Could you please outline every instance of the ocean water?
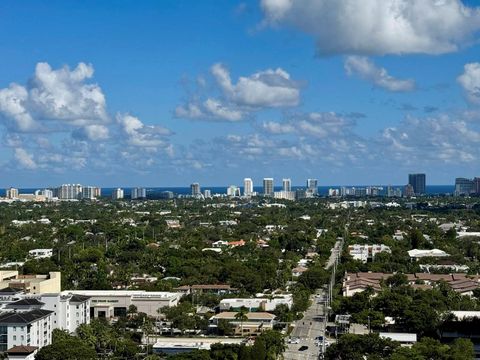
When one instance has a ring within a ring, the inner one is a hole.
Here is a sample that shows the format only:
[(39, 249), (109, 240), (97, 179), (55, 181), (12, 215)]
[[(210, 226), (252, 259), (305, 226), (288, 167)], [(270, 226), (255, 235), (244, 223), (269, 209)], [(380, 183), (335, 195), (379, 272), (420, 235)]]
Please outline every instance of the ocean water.
[[(147, 187), (147, 195), (155, 197), (165, 191), (169, 191), (179, 195), (187, 195), (191, 193), (190, 187)], [(451, 185), (427, 185), (426, 190), (427, 194), (434, 195), (453, 194), (455, 186)], [(202, 191), (206, 189), (211, 190), (212, 194), (226, 194), (228, 186), (206, 186), (201, 188)], [(330, 188), (342, 188), (343, 186), (334, 185), (330, 186), (319, 186), (318, 189), (320, 195), (327, 195)], [(102, 188), (102, 196), (111, 196), (112, 191), (116, 188)], [(23, 188), (18, 190), (21, 193), (33, 193), (40, 188)], [(123, 189), (127, 198), (130, 194), (132, 188), (126, 187)], [(260, 186), (254, 187), (254, 191), (261, 193), (264, 189)], [(354, 186), (358, 188), (363, 188), (370, 185), (349, 185), (348, 187)], [(304, 186), (292, 186), (292, 190), (300, 189), (304, 189)], [(0, 196), (5, 196), (6, 189), (0, 189)], [(394, 188), (402, 188), (403, 190), (404, 185), (390, 185)], [(282, 190), (282, 186), (274, 186), (275, 191), (279, 191)], [(385, 192), (388, 185), (379, 185), (384, 188), (383, 192)], [(243, 187), (240, 187), (242, 194), (243, 192)]]

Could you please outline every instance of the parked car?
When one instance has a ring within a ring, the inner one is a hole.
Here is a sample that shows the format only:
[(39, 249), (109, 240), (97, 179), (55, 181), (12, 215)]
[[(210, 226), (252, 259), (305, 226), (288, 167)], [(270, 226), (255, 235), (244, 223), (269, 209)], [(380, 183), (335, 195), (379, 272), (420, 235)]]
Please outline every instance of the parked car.
[(291, 337), (290, 339), (289, 337), (288, 343), (291, 344), (298, 344), (300, 343), (300, 339), (297, 337)]
[(304, 351), (308, 349), (308, 346), (302, 345), (304, 346), (302, 346), (297, 350), (300, 351)]

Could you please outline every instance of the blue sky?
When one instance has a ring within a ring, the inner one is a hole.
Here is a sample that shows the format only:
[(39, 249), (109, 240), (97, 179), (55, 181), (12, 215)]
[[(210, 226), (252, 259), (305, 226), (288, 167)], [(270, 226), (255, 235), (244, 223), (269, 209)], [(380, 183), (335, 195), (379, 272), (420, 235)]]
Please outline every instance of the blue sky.
[(0, 186), (40, 187), (75, 182), (105, 186), (186, 186), (195, 180), (205, 185), (241, 184), (243, 177), (252, 177), (257, 185), (263, 177), (292, 178), (294, 184), (303, 184), (306, 178), (317, 177), (320, 185), (341, 184), (404, 184), (409, 172), (426, 172), (429, 184), (450, 184), (456, 176), (480, 176), (480, 50), (479, 46), (480, 12), (474, 1), (446, 0), (440, 1), (342, 0), (179, 1), (5, 1), (0, 2), (0, 162), (3, 169)]

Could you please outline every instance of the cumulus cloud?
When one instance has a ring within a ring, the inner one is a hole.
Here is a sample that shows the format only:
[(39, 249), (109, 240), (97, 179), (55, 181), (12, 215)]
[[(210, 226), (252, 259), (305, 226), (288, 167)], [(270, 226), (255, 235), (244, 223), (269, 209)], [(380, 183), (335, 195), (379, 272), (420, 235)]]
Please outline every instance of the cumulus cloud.
[(480, 29), (480, 9), (464, 5), (461, 0), (359, 0), (261, 0), (260, 4), (265, 16), (264, 24), (275, 26), (284, 25), (293, 27), (315, 36), (319, 55), (344, 54), (375, 55), (393, 54), (438, 54), (456, 51), (462, 46), (474, 42), (476, 34)]
[(480, 104), (480, 63), (476, 62), (477, 63), (469, 63), (464, 65), (464, 73), (457, 78), (458, 83), (461, 85), (465, 92), (467, 98), (471, 103)]
[(298, 105), (300, 96), (300, 91), (297, 83), (291, 80), (289, 73), (280, 68), (274, 69), (269, 69), (255, 73), (247, 77), (240, 77), (235, 85), (233, 84), (228, 70), (223, 64), (217, 63), (212, 66), (211, 71), (218, 84), (223, 91), (226, 97), (239, 106), (247, 106), (256, 108), (261, 107), (285, 107)]
[(129, 114), (117, 114), (116, 118), (122, 133), (124, 135), (127, 144), (136, 147), (155, 148), (161, 146), (165, 146), (169, 145), (165, 142), (165, 137), (171, 134), (170, 130), (158, 125), (146, 125), (138, 118)]
[(106, 123), (108, 119), (105, 96), (98, 85), (85, 82), (93, 76), (94, 70), (92, 66), (81, 62), (72, 70), (66, 66), (56, 70), (52, 69), (48, 63), (38, 63), (33, 77), (25, 86), (13, 83), (8, 87), (0, 90), (0, 114), (6, 121), (9, 127), (22, 132), (28, 132), (42, 130), (48, 130), (47, 122), (55, 121), (61, 125), (84, 126)]
[(263, 123), (262, 127), (267, 133), (274, 134), (296, 134), (304, 136), (319, 138), (323, 138), (342, 135), (342, 136), (350, 132), (355, 123), (353, 119), (344, 117), (334, 112), (311, 112), (313, 113), (296, 114), (281, 122), (277, 122), (271, 121)]
[(398, 79), (389, 75), (385, 68), (378, 67), (371, 61), (367, 58), (362, 56), (348, 56), (345, 61), (345, 68), (348, 75), (357, 75), (361, 78), (366, 80), (372, 83), (376, 86), (392, 92), (405, 92), (414, 90), (415, 86), (415, 81), (411, 79)]
[(15, 148), (14, 153), (14, 157), (20, 167), (27, 169), (32, 170), (37, 168), (37, 165), (33, 158), (33, 156), (24, 149), (22, 148)]
[(72, 135), (75, 139), (82, 140), (98, 141), (107, 140), (109, 137), (109, 130), (107, 126), (101, 125), (88, 125), (73, 131)]
[(223, 64), (216, 63), (209, 69), (214, 80), (212, 86), (208, 86), (205, 78), (201, 77), (202, 81), (199, 85), (199, 93), (189, 99), (185, 104), (177, 106), (175, 110), (175, 116), (181, 118), (214, 120), (239, 121), (245, 118), (253, 112), (269, 108), (280, 108), (297, 106), (300, 101), (300, 87), (298, 82), (291, 79), (290, 74), (281, 68), (260, 71), (247, 76), (241, 76), (234, 84), (229, 71)]
[(480, 155), (480, 151), (477, 146), (480, 141), (480, 132), (461, 119), (453, 119), (446, 115), (440, 115), (436, 117), (421, 118), (407, 117), (399, 126), (386, 128), (382, 132), (377, 145), (381, 149), (384, 156), (393, 160), (400, 161), (407, 163), (434, 163), (438, 164), (438, 160), (444, 163), (470, 163), (479, 159)]

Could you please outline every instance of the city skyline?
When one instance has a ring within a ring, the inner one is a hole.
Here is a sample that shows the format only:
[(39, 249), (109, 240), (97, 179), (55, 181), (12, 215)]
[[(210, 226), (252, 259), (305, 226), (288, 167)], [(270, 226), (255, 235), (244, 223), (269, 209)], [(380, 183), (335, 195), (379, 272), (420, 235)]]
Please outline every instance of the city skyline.
[[(306, 178), (319, 178), (319, 185), (406, 184), (405, 174), (427, 173), (429, 185), (454, 184), (456, 176), (471, 179), (478, 176), (480, 152), (480, 70), (478, 37), (480, 28), (480, 9), (474, 0), (457, 0), (416, 2), (385, 0), (374, 0), (365, 3), (340, 0), (329, 6), (322, 0), (303, 4), (272, 0), (210, 2), (180, 1), (122, 1), (113, 5), (94, 1), (70, 2), (3, 1), (0, 10), (4, 17), (0, 29), (1, 68), (0, 77), (0, 187), (43, 187), (65, 183), (96, 184), (101, 187), (133, 186), (160, 187), (188, 186), (192, 182), (214, 186), (241, 183), (246, 175), (259, 185), (264, 177), (290, 178), (293, 186), (304, 184)], [(328, 19), (347, 19), (328, 27)], [(427, 20), (416, 13), (432, 14)], [(368, 16), (376, 10), (377, 18)]]

